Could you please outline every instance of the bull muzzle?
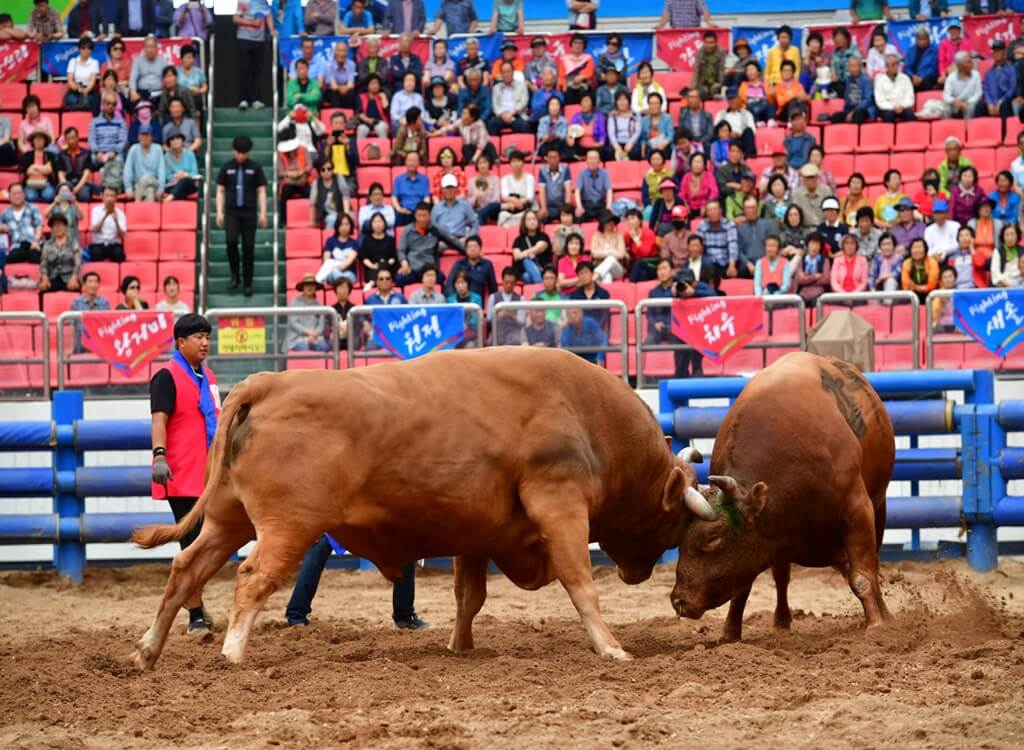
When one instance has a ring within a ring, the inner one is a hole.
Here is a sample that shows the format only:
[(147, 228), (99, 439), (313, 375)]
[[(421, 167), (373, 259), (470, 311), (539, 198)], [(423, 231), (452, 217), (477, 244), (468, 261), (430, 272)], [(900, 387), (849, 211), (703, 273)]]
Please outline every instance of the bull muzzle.
[(701, 618), (705, 611), (705, 608), (695, 605), (673, 595), (671, 599), (672, 606), (679, 617), (696, 620)]

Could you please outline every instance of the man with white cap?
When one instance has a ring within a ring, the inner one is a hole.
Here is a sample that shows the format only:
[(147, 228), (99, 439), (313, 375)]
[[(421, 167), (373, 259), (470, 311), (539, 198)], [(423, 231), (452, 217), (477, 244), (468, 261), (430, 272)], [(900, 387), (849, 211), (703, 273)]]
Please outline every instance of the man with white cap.
[(800, 169), (802, 184), (793, 194), (792, 203), (800, 208), (803, 214), (805, 227), (815, 227), (823, 221), (824, 217), (821, 208), (821, 204), (824, 199), (832, 195), (832, 190), (826, 185), (819, 182), (819, 169), (814, 163), (806, 163)]
[(875, 104), (879, 112), (880, 119), (884, 122), (911, 121), (915, 119), (914, 111), (915, 99), (914, 87), (908, 75), (900, 71), (900, 59), (898, 55), (888, 53), (885, 57), (885, 72), (875, 78), (874, 85)]
[(431, 223), (449, 235), (463, 242), (469, 237), (478, 233), (479, 229), (479, 219), (472, 207), (466, 200), (457, 196), (458, 181), (454, 174), (448, 174), (441, 178), (442, 200), (435, 204), (431, 211)]
[(841, 205), (838, 199), (832, 195), (822, 201), (820, 206), (823, 219), (817, 226), (817, 232), (823, 236), (827, 245), (827, 250), (833, 254), (839, 253), (842, 237), (848, 233), (849, 225), (840, 216)]
[(962, 50), (956, 53), (954, 60), (956, 70), (947, 76), (943, 89), (943, 101), (946, 106), (949, 117), (958, 117), (969, 118), (974, 112), (983, 95), (980, 76), (973, 67), (973, 63), (970, 53)]

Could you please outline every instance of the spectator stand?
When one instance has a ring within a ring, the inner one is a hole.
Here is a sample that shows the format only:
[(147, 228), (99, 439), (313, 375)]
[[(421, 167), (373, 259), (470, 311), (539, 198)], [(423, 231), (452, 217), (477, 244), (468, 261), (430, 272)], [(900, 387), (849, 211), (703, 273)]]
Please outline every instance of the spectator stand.
[[(49, 399), (51, 391), (50, 378), (44, 375), (50, 372), (51, 364), (49, 341), (51, 328), (49, 319), (45, 313), (37, 310), (16, 310), (17, 304), (12, 301), (12, 294), (0, 296), (0, 371), (0, 396), (7, 400)], [(26, 295), (13, 295), (19, 298)]]
[[(816, 313), (818, 322), (828, 314), (826, 307), (848, 309), (872, 325), (875, 331), (876, 370), (905, 369), (920, 369), (920, 332), (918, 299), (914, 293), (909, 291), (887, 292), (825, 293), (816, 300)], [(895, 350), (895, 347), (909, 347), (903, 351)]]
[[(372, 305), (357, 304), (349, 312), (347, 319), (347, 369), (359, 366), (360, 360), (364, 366), (395, 359), (391, 353), (382, 348), (366, 347), (369, 340), (364, 334), (362, 323), (372, 322), (373, 312), (376, 306)], [(458, 306), (462, 308), (466, 317), (475, 316), (476, 323), (475, 332), (477, 345), (485, 342), (485, 311), (481, 306), (474, 303), (447, 303), (443, 304), (411, 305), (402, 306), (402, 309), (423, 309), (428, 310)], [(338, 336), (332, 337), (337, 342)]]
[[(707, 375), (734, 375), (743, 372), (756, 372), (790, 351), (806, 351), (807, 329), (806, 303), (799, 295), (784, 294), (755, 297), (765, 303), (763, 332), (746, 344), (743, 350), (727, 360), (716, 373), (710, 366), (704, 368)], [(664, 353), (695, 350), (685, 343), (656, 344), (647, 342), (648, 330), (648, 310), (658, 308), (670, 308), (673, 302), (672, 298), (640, 299), (635, 306), (634, 319), (637, 388), (645, 388), (654, 385), (648, 379), (647, 374), (671, 375), (674, 370), (673, 359)]]

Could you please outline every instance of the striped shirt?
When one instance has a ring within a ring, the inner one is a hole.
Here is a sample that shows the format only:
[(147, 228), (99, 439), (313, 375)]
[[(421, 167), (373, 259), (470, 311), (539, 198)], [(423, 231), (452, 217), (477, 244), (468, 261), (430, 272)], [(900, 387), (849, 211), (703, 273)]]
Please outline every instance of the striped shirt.
[(696, 28), (700, 27), (702, 17), (706, 9), (704, 0), (666, 0), (666, 8), (669, 13), (670, 28)]
[(719, 266), (725, 266), (736, 261), (738, 257), (738, 238), (735, 223), (723, 218), (715, 227), (707, 220), (702, 220), (695, 231), (704, 241), (705, 254), (711, 262)]

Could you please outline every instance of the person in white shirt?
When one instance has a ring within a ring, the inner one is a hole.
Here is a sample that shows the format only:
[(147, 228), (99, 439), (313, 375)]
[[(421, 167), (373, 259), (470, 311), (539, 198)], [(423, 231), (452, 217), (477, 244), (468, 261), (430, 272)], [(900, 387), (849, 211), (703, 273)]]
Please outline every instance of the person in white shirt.
[(954, 57), (956, 71), (947, 78), (943, 87), (943, 103), (946, 108), (946, 117), (960, 117), (969, 118), (973, 113), (977, 104), (981, 99), (983, 92), (981, 79), (977, 71), (973, 69), (973, 61), (968, 51), (960, 50)]
[(1012, 162), (1010, 166), (1010, 170), (1014, 177), (1015, 184), (1019, 191), (1024, 191), (1024, 130), (1017, 134), (1017, 150), (1018, 156)]
[(937, 259), (940, 265), (944, 263), (947, 255), (957, 250), (958, 246), (957, 235), (960, 228), (959, 223), (948, 219), (948, 202), (943, 199), (937, 199), (933, 203), (934, 222), (925, 229), (924, 238), (929, 250), (929, 254)]
[(107, 185), (103, 190), (101, 203), (92, 208), (90, 219), (92, 242), (90, 246), (90, 262), (109, 260), (116, 262), (123, 262), (125, 258), (123, 247), (123, 238), (127, 229), (125, 213), (117, 204), (118, 190)]
[(179, 299), (180, 287), (179, 280), (174, 275), (165, 277), (163, 282), (164, 298), (155, 305), (155, 310), (166, 310), (174, 312), (176, 314), (185, 314), (191, 311), (189, 305), (185, 302)]
[(885, 59), (885, 72), (874, 79), (874, 96), (881, 120), (885, 122), (909, 121), (914, 120), (915, 93), (910, 77), (900, 71), (900, 60), (897, 54), (886, 54)]
[(412, 292), (409, 299), (409, 304), (414, 305), (439, 304), (445, 304), (446, 298), (442, 291), (437, 288), (437, 269), (433, 264), (429, 264), (422, 270), (421, 281), (422, 287)]
[(85, 37), (79, 41), (79, 56), (71, 59), (68, 64), (67, 71), (67, 91), (64, 98), (64, 104), (67, 109), (95, 111), (98, 103), (97, 88), (99, 73), (99, 62), (92, 57), (93, 43), (91, 38)]
[(510, 156), (510, 164), (511, 172), (500, 179), (500, 194), (501, 210), (497, 221), (500, 226), (518, 226), (524, 213), (533, 206), (535, 195), (535, 180), (533, 174), (524, 171), (525, 155), (520, 151), (515, 151)]

